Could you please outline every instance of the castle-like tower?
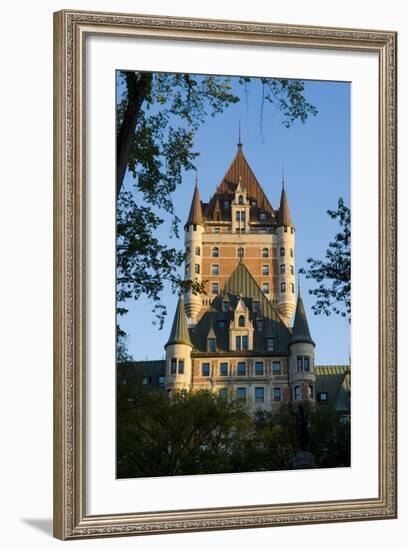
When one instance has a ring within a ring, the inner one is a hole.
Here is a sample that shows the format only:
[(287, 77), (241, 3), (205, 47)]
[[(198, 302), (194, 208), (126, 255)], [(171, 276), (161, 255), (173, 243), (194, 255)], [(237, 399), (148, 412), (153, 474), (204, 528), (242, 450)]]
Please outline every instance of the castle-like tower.
[[(203, 283), (207, 294), (194, 294), (191, 290), (179, 299), (170, 337), (166, 347), (166, 365), (165, 388), (170, 391), (210, 388), (221, 393), (226, 399), (244, 398), (251, 409), (275, 410), (284, 401), (315, 401), (314, 348), (300, 292), (296, 301), (295, 274), (295, 233), (283, 178), (280, 202), (277, 210), (273, 208), (247, 161), (239, 138), (236, 155), (208, 203), (201, 202), (197, 179), (185, 231), (185, 278)], [(294, 325), (290, 322), (295, 311)]]

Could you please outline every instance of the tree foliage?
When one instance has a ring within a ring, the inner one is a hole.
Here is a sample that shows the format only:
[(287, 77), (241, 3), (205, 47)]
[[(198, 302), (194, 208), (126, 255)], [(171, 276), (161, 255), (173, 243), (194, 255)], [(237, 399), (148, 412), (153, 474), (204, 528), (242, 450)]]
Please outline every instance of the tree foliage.
[[(169, 237), (179, 238), (178, 226), (180, 221), (175, 212), (172, 195), (180, 183), (185, 172), (195, 169), (194, 162), (199, 153), (194, 149), (194, 135), (207, 118), (218, 115), (231, 105), (239, 102), (240, 98), (233, 87), (233, 79), (229, 77), (197, 75), (182, 73), (153, 73), (129, 71), (119, 73), (118, 84), (117, 122), (117, 280), (119, 315), (126, 312), (125, 301), (145, 295), (155, 303), (153, 307), (161, 328), (166, 314), (166, 306), (160, 302), (160, 295), (164, 285), (168, 282), (175, 288), (183, 290), (191, 288), (195, 293), (203, 293), (203, 286), (192, 280), (183, 281), (177, 274), (184, 258), (177, 248), (160, 243), (155, 233), (170, 219)], [(302, 81), (282, 79), (261, 79), (239, 78), (237, 86), (243, 87), (247, 95), (249, 89), (256, 82), (261, 89), (260, 118), (262, 128), (265, 106), (271, 104), (276, 105), (281, 113), (281, 122), (288, 128), (297, 120), (304, 123), (310, 115), (315, 115), (317, 111), (304, 97), (304, 85)], [(131, 176), (124, 185), (126, 170)]]
[(351, 307), (351, 213), (349, 208), (345, 205), (344, 200), (339, 198), (337, 210), (327, 210), (328, 215), (339, 222), (340, 230), (329, 244), (324, 260), (307, 258), (308, 268), (301, 268), (299, 272), (305, 274), (307, 279), (312, 279), (319, 285), (308, 292), (316, 297), (316, 303), (311, 307), (316, 315), (323, 314), (328, 316), (334, 313), (347, 318), (350, 322)]
[[(165, 391), (148, 392), (140, 383), (122, 385), (118, 386), (117, 431), (117, 458), (118, 478), (139, 477), (282, 470), (291, 469), (293, 459), (299, 447), (295, 416), (288, 404), (282, 404), (278, 414), (258, 411), (255, 416), (248, 413), (245, 403), (237, 399), (229, 402), (212, 391), (181, 392), (170, 398)], [(314, 455), (318, 467), (348, 466), (350, 462), (350, 447), (349, 426), (343, 423), (338, 413), (310, 409), (309, 415), (311, 451)]]

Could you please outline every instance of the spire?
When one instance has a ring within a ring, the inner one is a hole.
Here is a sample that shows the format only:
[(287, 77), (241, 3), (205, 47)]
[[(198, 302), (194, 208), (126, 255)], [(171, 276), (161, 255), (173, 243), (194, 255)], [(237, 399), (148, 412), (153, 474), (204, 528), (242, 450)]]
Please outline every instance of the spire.
[(311, 337), (307, 319), (301, 295), (300, 285), (298, 294), (296, 310), (293, 328), (292, 332), (292, 336), (290, 344), (301, 342), (312, 344), (314, 347), (315, 344)]
[(238, 139), (238, 143), (237, 145), (240, 150), (242, 148), (241, 133), (241, 127), (240, 118), (239, 120), (239, 124)]
[(285, 190), (285, 185), (284, 176), (283, 174), (282, 183), (282, 189), (279, 209), (277, 215), (277, 227), (286, 226), (293, 226), (291, 218), (290, 210), (289, 210), (287, 198)]
[(184, 297), (180, 296), (178, 302), (177, 308), (175, 314), (170, 336), (168, 341), (165, 347), (175, 344), (183, 344), (188, 345), (192, 347), (192, 345), (189, 334), (187, 323), (183, 298)]
[(198, 224), (204, 227), (204, 222), (203, 217), (200, 196), (198, 186), (198, 177), (196, 173), (196, 179), (194, 193), (190, 210), (188, 218), (185, 227), (192, 224)]

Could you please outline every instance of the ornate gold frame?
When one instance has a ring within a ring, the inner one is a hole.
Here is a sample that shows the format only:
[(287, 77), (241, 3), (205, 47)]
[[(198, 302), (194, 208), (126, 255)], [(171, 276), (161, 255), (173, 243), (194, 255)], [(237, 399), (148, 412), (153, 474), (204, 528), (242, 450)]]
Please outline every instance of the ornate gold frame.
[[(245, 22), (72, 11), (61, 11), (54, 14), (54, 298), (54, 533), (59, 539), (212, 530), (326, 522), (396, 518), (396, 218), (396, 32), (298, 26)], [(167, 39), (307, 47), (377, 52), (379, 60), (379, 239), (379, 492), (378, 498), (297, 504), (248, 506), (216, 509), (201, 509), (166, 512), (90, 516), (86, 514), (85, 481), (85, 322), (85, 190), (83, 102), (84, 50), (86, 37), (93, 34)]]

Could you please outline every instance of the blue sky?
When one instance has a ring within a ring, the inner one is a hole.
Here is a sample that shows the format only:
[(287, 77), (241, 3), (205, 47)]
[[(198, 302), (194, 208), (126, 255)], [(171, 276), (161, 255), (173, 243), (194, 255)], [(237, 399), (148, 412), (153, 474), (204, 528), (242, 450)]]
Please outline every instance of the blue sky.
[[(248, 99), (242, 87), (235, 84), (232, 90), (242, 98), (240, 102), (227, 108), (223, 114), (208, 118), (196, 134), (195, 149), (201, 153), (195, 162), (198, 169), (199, 186), (202, 200), (208, 201), (235, 156), (240, 119), (244, 154), (273, 206), (278, 207), (281, 190), (281, 179), (283, 170), (288, 201), (296, 231), (296, 270), (306, 266), (307, 257), (323, 258), (329, 243), (338, 230), (338, 223), (327, 215), (326, 210), (336, 208), (339, 197), (343, 197), (348, 207), (350, 199), (350, 84), (346, 82), (305, 81), (304, 95), (318, 110), (318, 114), (308, 119), (305, 124), (296, 121), (288, 130), (281, 124), (282, 118), (276, 106), (266, 107), (263, 116), (263, 132), (260, 131), (260, 86), (250, 85)], [(121, 326), (129, 334), (128, 349), (135, 359), (161, 359), (170, 332), (177, 299), (167, 288), (161, 297), (168, 308), (168, 315), (162, 331), (153, 325), (152, 303), (144, 299), (126, 303), (130, 313), (120, 319)], [(307, 292), (314, 284), (303, 276), (301, 280), (302, 293), (312, 336), (316, 344), (316, 364), (348, 364), (350, 351), (350, 327), (346, 320), (337, 316), (315, 316), (310, 308), (316, 299)], [(189, 211), (196, 175), (188, 171), (173, 197), (177, 214), (184, 224)], [(171, 246), (183, 247), (183, 230), (178, 241), (169, 241)], [(162, 239), (168, 239), (167, 227), (159, 233)], [(126, 181), (130, 184), (131, 177), (127, 174)]]

